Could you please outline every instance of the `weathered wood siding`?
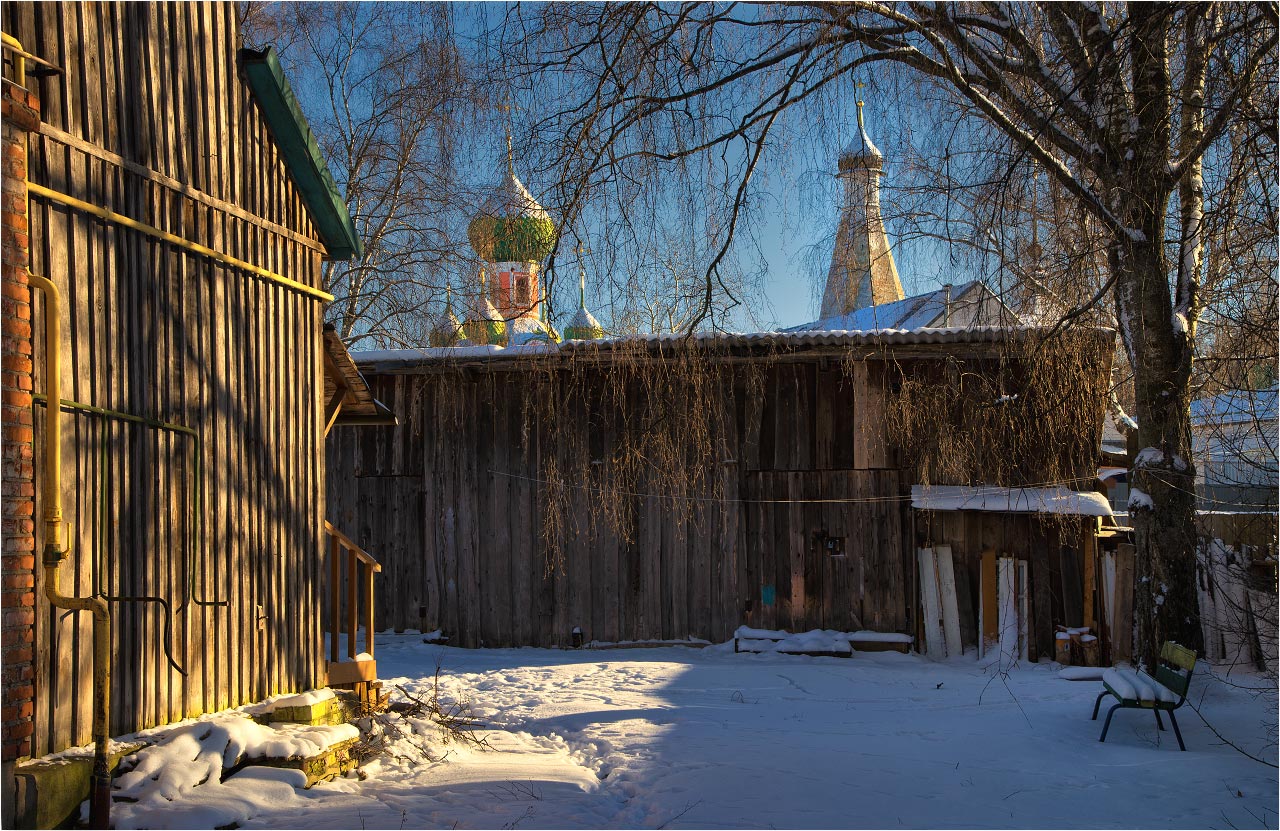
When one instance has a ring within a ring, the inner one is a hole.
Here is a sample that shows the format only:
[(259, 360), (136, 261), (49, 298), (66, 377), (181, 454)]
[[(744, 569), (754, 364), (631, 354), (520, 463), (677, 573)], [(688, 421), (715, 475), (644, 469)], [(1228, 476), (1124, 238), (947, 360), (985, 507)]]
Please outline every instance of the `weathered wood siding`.
[[(71, 535), (63, 591), (164, 599), (174, 614), (169, 621), (159, 602), (114, 601), (113, 733), (119, 734), (322, 682), (319, 595), (323, 478), (320, 418), (322, 307), (317, 300), (33, 195), (31, 229), (33, 271), (50, 277), (63, 290), (63, 398), (190, 427), (196, 436), (82, 414), (64, 413), (64, 511)], [(4, 25), (28, 50), (63, 68), (64, 74), (36, 81), (46, 125), (31, 143), (30, 180), (314, 286), (320, 281), (320, 246), (258, 109), (236, 73), (236, 6), (232, 3), (4, 3)], [(38, 581), (36, 755), (90, 741), (90, 616), (49, 609)], [(43, 349), (37, 334), (35, 388), (43, 391)], [(185, 677), (167, 666), (162, 646), (167, 636)], [(36, 407), (35, 438), (38, 447), (46, 425), (44, 407)], [(43, 299), (35, 291), (36, 333), (43, 331)], [(45, 545), (37, 523), (37, 552)]]
[[(376, 396), (402, 417), (395, 428), (336, 428), (329, 436), (329, 515), (383, 564), (377, 627), (443, 629), (460, 646), (567, 645), (576, 626), (588, 641), (703, 638), (723, 642), (739, 624), (794, 629), (827, 628), (908, 631), (912, 613), (907, 481), (889, 465), (894, 456), (883, 435), (876, 366), (845, 375), (836, 361), (816, 360), (767, 367), (757, 393), (730, 369), (723, 396), (726, 457), (718, 466), (719, 487), (680, 495), (695, 501), (686, 522), (663, 496), (628, 496), (635, 521), (629, 540), (592, 518), (590, 502), (604, 497), (588, 489), (572, 488), (570, 517), (577, 523), (565, 536), (563, 568), (548, 569), (542, 529), (541, 460), (551, 438), (536, 415), (526, 423), (524, 402), (546, 378), (533, 372), (467, 370), (445, 401), (428, 374), (366, 374)], [(620, 413), (610, 409), (609, 396), (587, 397), (576, 443), (595, 459), (608, 458), (619, 439)], [(831, 556), (821, 544), (824, 535), (844, 540), (844, 556)]]

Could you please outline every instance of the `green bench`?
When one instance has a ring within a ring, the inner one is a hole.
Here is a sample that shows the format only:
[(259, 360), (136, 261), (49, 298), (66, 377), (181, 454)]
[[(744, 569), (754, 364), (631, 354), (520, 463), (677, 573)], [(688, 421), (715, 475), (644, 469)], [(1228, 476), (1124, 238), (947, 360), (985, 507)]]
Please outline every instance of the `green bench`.
[(1101, 702), (1106, 696), (1111, 695), (1119, 701), (1108, 712), (1099, 741), (1104, 742), (1115, 711), (1122, 708), (1148, 709), (1154, 712), (1159, 730), (1165, 730), (1160, 712), (1167, 711), (1181, 751), (1186, 750), (1174, 713), (1185, 701), (1196, 658), (1194, 652), (1172, 641), (1164, 643), (1154, 677), (1140, 671), (1117, 669), (1106, 670), (1103, 675), (1104, 690), (1096, 700), (1091, 719), (1096, 720)]

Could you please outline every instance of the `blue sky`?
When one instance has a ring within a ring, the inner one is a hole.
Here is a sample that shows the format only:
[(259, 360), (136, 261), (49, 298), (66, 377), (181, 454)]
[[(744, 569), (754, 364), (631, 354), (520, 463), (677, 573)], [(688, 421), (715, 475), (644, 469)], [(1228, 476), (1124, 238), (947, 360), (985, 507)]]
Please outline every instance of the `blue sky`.
[[(759, 328), (791, 326), (815, 319), (839, 217), (841, 193), (835, 176), (839, 148), (847, 142), (856, 128), (854, 81), (851, 77), (837, 96), (824, 133), (815, 137), (811, 128), (803, 124), (770, 147), (766, 173), (758, 177), (765, 207), (755, 213), (754, 240), (738, 237), (744, 266), (763, 266), (765, 272), (754, 300)], [(890, 79), (876, 79), (883, 92), (867, 94), (867, 131), (887, 157), (882, 199), (888, 231), (906, 294), (927, 290), (943, 282), (962, 282), (963, 276), (944, 273), (945, 252), (936, 242), (903, 239), (893, 186), (914, 131), (928, 130), (913, 101)], [(484, 188), (505, 157), (504, 138), (497, 117), (477, 130), (462, 161), (462, 176), (477, 188)], [(567, 244), (559, 254), (555, 307), (560, 317), (571, 315), (577, 304), (576, 258)], [(308, 72), (290, 71), (299, 99), (314, 124), (319, 121), (326, 96)], [(588, 279), (587, 301), (608, 327), (608, 313), (595, 280)], [(550, 186), (527, 172), (516, 158), (517, 173), (537, 196)], [(603, 240), (590, 240), (589, 270), (607, 245)], [(471, 43), (472, 53), (482, 62), (487, 54), (482, 43)], [(490, 16), (503, 7), (494, 4), (483, 7), (480, 14)], [(750, 328), (746, 322), (732, 321), (733, 328)], [(466, 284), (466, 276), (459, 274), (454, 285)], [(288, 68), (290, 56), (282, 55)]]

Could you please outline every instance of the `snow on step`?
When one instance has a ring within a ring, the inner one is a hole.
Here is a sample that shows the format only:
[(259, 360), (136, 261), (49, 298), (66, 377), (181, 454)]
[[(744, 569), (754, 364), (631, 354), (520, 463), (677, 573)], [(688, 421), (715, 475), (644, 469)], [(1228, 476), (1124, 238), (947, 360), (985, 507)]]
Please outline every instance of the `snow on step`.
[(1119, 669), (1110, 669), (1103, 673), (1102, 681), (1124, 699), (1152, 703), (1157, 702), (1176, 703), (1178, 698), (1174, 693), (1154, 679), (1144, 673)]
[(270, 703), (271, 711), (294, 707), (302, 707), (311, 706), (334, 698), (335, 694), (332, 689), (325, 688), (314, 690), (303, 693), (274, 699)]

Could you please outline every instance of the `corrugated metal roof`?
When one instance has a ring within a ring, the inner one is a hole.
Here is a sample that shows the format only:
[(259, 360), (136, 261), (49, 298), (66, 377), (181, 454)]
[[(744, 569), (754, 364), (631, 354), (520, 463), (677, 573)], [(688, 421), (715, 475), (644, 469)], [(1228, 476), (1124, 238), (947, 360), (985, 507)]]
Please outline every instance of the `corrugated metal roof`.
[[(1047, 332), (1043, 327), (987, 327), (964, 328), (881, 329), (856, 331), (821, 330), (747, 333), (697, 333), (691, 339), (704, 348), (803, 351), (819, 348), (852, 349), (931, 345), (946, 346), (992, 344), (1015, 341)], [(495, 346), (435, 347), (354, 352), (352, 356), (361, 367), (369, 371), (386, 371), (462, 361), (499, 362), (557, 357), (592, 356), (609, 353), (616, 347), (644, 344), (653, 352), (660, 352), (664, 346), (673, 346), (687, 342), (687, 336), (672, 334), (621, 337), (589, 341), (569, 341), (559, 344), (529, 344), (504, 348)], [(1114, 336), (1113, 330), (1097, 328), (1099, 336)]]

